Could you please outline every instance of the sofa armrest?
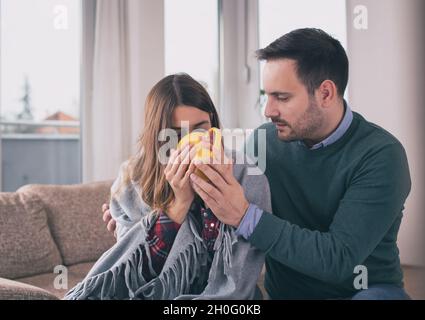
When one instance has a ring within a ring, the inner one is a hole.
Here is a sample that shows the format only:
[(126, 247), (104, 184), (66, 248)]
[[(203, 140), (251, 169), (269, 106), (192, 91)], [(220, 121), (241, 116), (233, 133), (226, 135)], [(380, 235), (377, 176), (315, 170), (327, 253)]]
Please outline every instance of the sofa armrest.
[(16, 281), (0, 278), (0, 300), (57, 300), (58, 298), (49, 292), (43, 289)]

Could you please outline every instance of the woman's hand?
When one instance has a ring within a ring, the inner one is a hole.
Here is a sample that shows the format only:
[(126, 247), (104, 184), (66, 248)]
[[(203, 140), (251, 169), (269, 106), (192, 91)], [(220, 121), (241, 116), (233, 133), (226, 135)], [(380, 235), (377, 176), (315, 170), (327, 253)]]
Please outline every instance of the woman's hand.
[(181, 146), (176, 150), (172, 150), (168, 163), (164, 171), (165, 176), (170, 185), (173, 190), (175, 198), (167, 209), (166, 213), (169, 218), (175, 222), (181, 224), (185, 219), (189, 209), (194, 199), (195, 195), (194, 191), (190, 183), (189, 178), (190, 174), (196, 169), (195, 165), (190, 161), (194, 158), (196, 151), (196, 147), (192, 147), (188, 143)]

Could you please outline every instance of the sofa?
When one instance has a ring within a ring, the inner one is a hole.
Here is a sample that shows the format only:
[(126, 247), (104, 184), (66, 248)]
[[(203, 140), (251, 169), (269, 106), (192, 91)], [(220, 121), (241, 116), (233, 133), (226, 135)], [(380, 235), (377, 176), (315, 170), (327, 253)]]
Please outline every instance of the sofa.
[[(110, 192), (113, 180), (100, 182), (72, 185), (26, 185), (12, 193), (0, 193), (0, 300), (49, 300), (62, 299), (66, 292), (84, 278), (97, 259), (117, 241), (111, 232), (108, 232), (102, 218), (101, 205), (109, 202)], [(258, 282), (262, 294), (266, 297), (264, 286), (264, 267)]]
[(113, 181), (106, 181), (93, 183), (74, 185), (27, 185), (12, 193), (0, 193), (0, 299), (37, 299), (46, 300), (63, 298), (65, 293), (83, 279), (94, 263), (101, 255), (115, 243), (115, 239), (112, 233), (108, 232), (102, 218), (101, 204), (109, 201), (110, 188)]

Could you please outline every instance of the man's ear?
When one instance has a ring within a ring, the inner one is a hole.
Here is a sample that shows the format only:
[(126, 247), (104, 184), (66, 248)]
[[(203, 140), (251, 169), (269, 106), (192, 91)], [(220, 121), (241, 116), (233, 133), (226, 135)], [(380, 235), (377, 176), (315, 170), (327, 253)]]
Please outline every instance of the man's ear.
[(337, 90), (335, 83), (331, 80), (324, 80), (316, 91), (316, 97), (318, 100), (320, 105), (325, 108), (332, 106), (334, 103), (336, 98), (338, 97)]

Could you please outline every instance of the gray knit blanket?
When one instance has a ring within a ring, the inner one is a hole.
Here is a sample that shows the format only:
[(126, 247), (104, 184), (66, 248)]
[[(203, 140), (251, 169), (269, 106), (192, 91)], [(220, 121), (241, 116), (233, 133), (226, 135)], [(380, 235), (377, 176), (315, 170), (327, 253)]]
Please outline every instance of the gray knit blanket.
[[(110, 205), (111, 214), (117, 223), (117, 243), (102, 255), (89, 272), (83, 281), (79, 283), (66, 294), (64, 299), (226, 299), (260, 299), (261, 294), (257, 286), (257, 282), (264, 263), (264, 253), (253, 247), (241, 237), (236, 236), (234, 227), (221, 224), (214, 248), (213, 261), (208, 265), (208, 251), (198, 228), (196, 218), (189, 214), (181, 226), (161, 272), (156, 274), (151, 264), (148, 245), (146, 242), (147, 232), (158, 216), (142, 201), (138, 187), (135, 183), (131, 183), (120, 192), (119, 197), (112, 198)], [(245, 164), (234, 164), (234, 175), (244, 189), (247, 200), (265, 210), (271, 212), (270, 192), (268, 182), (264, 175), (248, 175), (248, 168), (253, 166)], [(122, 172), (128, 163), (124, 163), (117, 178), (112, 187), (112, 195), (121, 182)], [(156, 275), (152, 280), (146, 281), (142, 275), (143, 268), (149, 268), (150, 273)], [(149, 263), (143, 263), (143, 254)]]

